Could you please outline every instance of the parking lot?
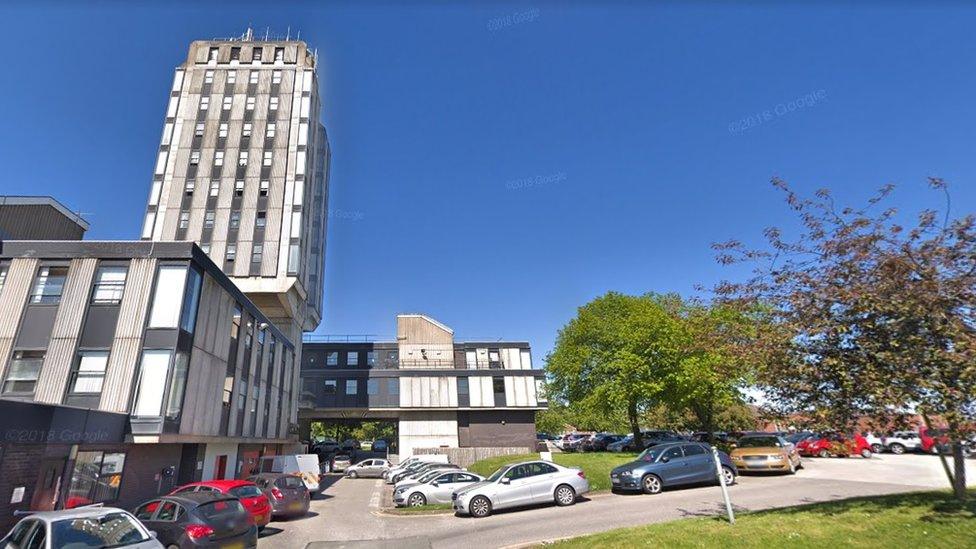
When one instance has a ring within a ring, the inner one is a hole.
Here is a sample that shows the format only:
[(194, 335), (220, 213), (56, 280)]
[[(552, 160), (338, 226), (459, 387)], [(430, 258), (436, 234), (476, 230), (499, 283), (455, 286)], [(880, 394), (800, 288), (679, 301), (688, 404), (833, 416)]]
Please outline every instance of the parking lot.
[[(348, 479), (332, 474), (324, 492), (312, 501), (311, 513), (302, 519), (272, 522), (261, 536), (258, 547), (301, 548), (308, 542), (419, 538), (420, 545), (436, 547), (503, 547), (538, 541), (568, 537), (621, 527), (723, 513), (724, 509), (719, 488), (710, 486), (667, 491), (657, 496), (594, 494), (568, 508), (548, 506), (500, 512), (484, 519), (462, 518), (451, 515), (396, 516), (383, 513), (381, 509), (388, 488), (378, 479)], [(733, 504), (737, 510), (756, 510), (853, 497), (885, 494), (948, 487), (938, 457), (909, 454), (899, 456), (883, 454), (867, 460), (856, 458), (804, 459), (804, 468), (795, 476), (742, 476), (731, 490)], [(976, 485), (976, 460), (967, 460), (967, 475), (971, 485)]]

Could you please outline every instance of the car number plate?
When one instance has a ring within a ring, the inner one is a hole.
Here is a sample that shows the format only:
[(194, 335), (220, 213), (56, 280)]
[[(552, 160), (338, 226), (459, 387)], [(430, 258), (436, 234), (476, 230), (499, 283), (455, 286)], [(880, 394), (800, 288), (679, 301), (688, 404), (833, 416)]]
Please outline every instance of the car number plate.
[(294, 502), (289, 505), (289, 509), (292, 510), (300, 510), (302, 507), (302, 502)]
[(242, 542), (236, 542), (225, 546), (225, 549), (244, 549), (244, 543)]

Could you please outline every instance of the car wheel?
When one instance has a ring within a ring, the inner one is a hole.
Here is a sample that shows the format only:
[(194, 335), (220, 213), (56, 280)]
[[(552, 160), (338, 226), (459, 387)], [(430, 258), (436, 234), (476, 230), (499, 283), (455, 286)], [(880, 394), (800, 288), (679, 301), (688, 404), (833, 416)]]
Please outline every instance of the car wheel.
[(906, 449), (902, 444), (894, 443), (889, 446), (889, 449), (893, 454), (898, 455), (904, 454)]
[(469, 503), (469, 511), (472, 516), (478, 518), (486, 517), (491, 514), (491, 504), (487, 497), (481, 496), (477, 496)]
[(788, 469), (789, 474), (794, 475), (796, 474), (797, 468), (793, 461), (788, 459), (789, 466)]
[(868, 459), (872, 457), (872, 451), (869, 449), (865, 448), (861, 450), (860, 454), (863, 458)]
[(352, 479), (356, 479), (358, 475), (356, 471), (351, 471), (348, 473), (348, 477)]
[(735, 474), (731, 468), (724, 466), (722, 468), (722, 472), (725, 482), (726, 486), (730, 486), (734, 484), (736, 479)]
[(879, 454), (883, 451), (883, 446), (880, 444), (873, 444), (871, 447), (873, 453)]
[(663, 486), (660, 478), (653, 474), (649, 474), (642, 477), (641, 483), (642, 491), (646, 494), (657, 494), (661, 492), (663, 488)]
[(830, 457), (830, 453), (827, 449), (823, 449), (818, 452), (818, 456), (822, 458), (826, 458)]
[(559, 485), (554, 492), (554, 499), (556, 504), (560, 506), (566, 506), (573, 505), (576, 500), (576, 494), (573, 488), (567, 485)]
[(409, 496), (408, 501), (408, 506), (413, 507), (418, 507), (426, 505), (427, 503), (426, 497), (421, 493), (415, 492)]

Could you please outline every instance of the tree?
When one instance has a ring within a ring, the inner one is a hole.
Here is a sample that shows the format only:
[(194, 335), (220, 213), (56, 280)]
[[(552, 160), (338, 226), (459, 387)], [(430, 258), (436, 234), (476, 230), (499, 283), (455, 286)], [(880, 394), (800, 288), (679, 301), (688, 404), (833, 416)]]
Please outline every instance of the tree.
[(584, 415), (613, 417), (622, 411), (628, 426), (638, 444), (642, 441), (639, 422), (642, 413), (663, 397), (665, 381), (677, 362), (675, 343), (679, 335), (679, 328), (669, 310), (676, 298), (651, 294), (631, 296), (610, 292), (577, 309), (578, 315), (559, 331), (555, 348), (547, 358), (548, 387), (551, 397), (571, 403), (575, 411)]
[(851, 427), (861, 415), (873, 417), (879, 424), (895, 421), (908, 410), (918, 410), (930, 424), (936, 415), (944, 421), (952, 441), (954, 472), (942, 458), (944, 469), (958, 499), (966, 499), (962, 445), (976, 417), (976, 222), (971, 214), (954, 220), (950, 215), (947, 187), (940, 179), (930, 179), (931, 188), (946, 195), (945, 212), (922, 211), (909, 231), (898, 222), (895, 209), (873, 212), (890, 194), (894, 187), (886, 186), (863, 208), (837, 210), (828, 190), (817, 191), (815, 199), (802, 199), (778, 179), (772, 183), (785, 192), (789, 206), (799, 215), (804, 230), (795, 240), (787, 240), (776, 227), (764, 231), (770, 248), (751, 251), (737, 241), (716, 245), (721, 263), (748, 262), (755, 268), (749, 279), (740, 283), (723, 283), (716, 290), (731, 302), (759, 304), (770, 308), (775, 324), (790, 337), (769, 337), (765, 346), (769, 353), (760, 378), (769, 398), (784, 411), (803, 414)]

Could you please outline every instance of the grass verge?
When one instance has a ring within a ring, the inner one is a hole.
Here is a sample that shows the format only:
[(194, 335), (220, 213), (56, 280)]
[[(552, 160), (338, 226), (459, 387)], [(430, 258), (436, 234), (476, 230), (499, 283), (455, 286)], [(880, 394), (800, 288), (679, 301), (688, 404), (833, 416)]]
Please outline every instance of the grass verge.
[(418, 515), (437, 514), (452, 513), (453, 509), (451, 504), (429, 504), (423, 506), (413, 507), (391, 508), (383, 510), (386, 514), (399, 515)]
[[(569, 467), (574, 467), (582, 469), (590, 483), (591, 490), (595, 492), (610, 490), (609, 472), (613, 468), (636, 459), (637, 453), (621, 453), (595, 452), (593, 453), (553, 453), (553, 460), (558, 464)], [(486, 476), (494, 472), (497, 468), (510, 463), (535, 459), (539, 459), (539, 453), (530, 454), (501, 456), (479, 461), (467, 468), (471, 471)]]
[(560, 549), (654, 546), (661, 547), (725, 547), (748, 548), (788, 547), (792, 548), (855, 547), (973, 547), (973, 533), (976, 529), (976, 490), (971, 490), (969, 502), (961, 505), (947, 491), (925, 492), (850, 499), (767, 511), (739, 514), (734, 526), (719, 518), (690, 519), (615, 530), (571, 539), (552, 544)]

